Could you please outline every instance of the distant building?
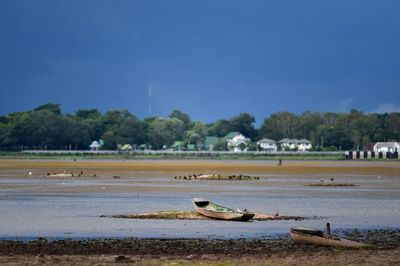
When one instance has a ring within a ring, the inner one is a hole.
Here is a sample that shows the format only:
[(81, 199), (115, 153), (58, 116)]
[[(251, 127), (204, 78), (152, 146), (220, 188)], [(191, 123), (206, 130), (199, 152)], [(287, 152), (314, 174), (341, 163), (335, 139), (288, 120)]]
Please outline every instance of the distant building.
[(306, 139), (302, 139), (297, 141), (297, 146), (299, 151), (307, 151), (311, 149), (312, 147), (311, 141), (310, 141)]
[(185, 148), (184, 141), (175, 141), (171, 147), (172, 149), (177, 151), (178, 149), (178, 151), (186, 149)]
[(377, 142), (374, 146), (373, 148), (374, 152), (399, 152), (400, 150), (400, 144), (397, 142)]
[(195, 151), (196, 149), (196, 148), (195, 144), (187, 144), (186, 146), (186, 150), (189, 151)]
[(139, 149), (142, 150), (151, 150), (152, 146), (149, 144), (141, 144), (140, 146), (139, 144)]
[(297, 146), (296, 145), (294, 141), (294, 140), (286, 138), (283, 139), (277, 142), (279, 143), (282, 150), (292, 150), (296, 149)]
[(129, 152), (127, 151), (132, 151), (133, 149), (133, 147), (129, 144), (125, 144), (120, 147), (120, 151)]
[(237, 152), (247, 151), (251, 139), (247, 138), (239, 132), (231, 132), (225, 136), (224, 139), (227, 143), (228, 150), (232, 151)]
[(375, 147), (376, 142), (368, 142), (370, 143), (365, 143), (364, 146), (364, 151), (373, 151), (374, 149), (374, 145)]
[(96, 151), (100, 150), (101, 146), (99, 142), (98, 141), (94, 141), (90, 144), (89, 148), (90, 146), (90, 150), (95, 151)]
[(290, 150), (307, 151), (311, 149), (312, 147), (311, 141), (304, 139), (299, 140), (297, 139), (290, 139), (286, 138), (284, 139), (283, 139), (278, 142), (283, 150)]
[(264, 138), (257, 142), (257, 145), (262, 151), (275, 152), (277, 151), (277, 142), (274, 140), (266, 138)]

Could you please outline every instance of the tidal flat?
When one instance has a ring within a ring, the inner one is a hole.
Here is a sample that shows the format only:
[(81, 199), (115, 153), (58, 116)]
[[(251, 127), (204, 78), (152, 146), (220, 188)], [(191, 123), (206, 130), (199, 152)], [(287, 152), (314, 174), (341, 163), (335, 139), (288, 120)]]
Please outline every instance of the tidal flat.
[[(250, 240), (271, 241), (288, 238), (289, 228), (293, 226), (307, 226), (322, 229), (329, 221), (335, 233), (341, 234), (350, 230), (397, 230), (400, 226), (400, 161), (284, 161), (282, 167), (273, 161), (221, 161), (175, 160), (11, 160), (0, 160), (0, 238), (4, 241), (20, 241), (25, 242), (42, 238), (52, 241), (66, 240), (79, 241), (86, 239), (112, 239), (122, 241), (127, 238), (172, 240), (177, 239), (219, 241), (235, 241)], [(166, 210), (193, 211), (192, 197), (204, 197), (225, 206), (274, 215), (306, 217), (304, 220), (290, 220), (239, 222), (232, 222), (209, 220), (185, 220), (131, 219), (110, 218), (117, 215), (146, 213)], [(173, 177), (199, 174), (252, 175), (261, 178), (248, 180), (178, 180)], [(329, 182), (350, 183), (356, 186), (305, 186), (310, 183), (329, 183)], [(394, 246), (388, 251), (379, 250), (373, 252), (399, 252)], [(48, 173), (66, 175), (47, 176)], [(225, 256), (217, 255), (219, 262)], [(241, 263), (242, 257), (233, 257)]]

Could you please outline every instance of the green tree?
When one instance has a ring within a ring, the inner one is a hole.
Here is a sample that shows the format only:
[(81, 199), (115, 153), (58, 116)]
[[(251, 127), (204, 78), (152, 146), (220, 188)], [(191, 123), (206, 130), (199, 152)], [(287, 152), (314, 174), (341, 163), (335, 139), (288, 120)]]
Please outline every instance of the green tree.
[(207, 124), (208, 135), (212, 136), (223, 137), (224, 137), (233, 130), (232, 123), (231, 125), (230, 121), (222, 119), (208, 125)]
[(64, 132), (67, 127), (63, 124), (63, 120), (61, 115), (47, 109), (40, 109), (22, 115), (18, 117), (13, 128), (13, 133), (16, 137), (18, 141), (17, 145), (21, 145), (35, 148), (48, 149), (56, 149), (63, 146)]
[(11, 150), (14, 145), (15, 147), (16, 140), (13, 136), (11, 130), (12, 128), (10, 124), (8, 123), (4, 123), (0, 122), (0, 147), (7, 147)]
[(385, 121), (385, 127), (387, 134), (386, 133), (387, 138), (386, 139), (390, 141), (396, 141), (400, 140), (400, 113), (391, 113), (387, 115)]
[(292, 138), (296, 137), (296, 128), (297, 118), (294, 114), (287, 112), (280, 112), (272, 115), (268, 118), (266, 118), (260, 128), (260, 138), (269, 138), (273, 139), (278, 140), (285, 138)]
[(102, 122), (105, 129), (102, 138), (104, 141), (104, 149), (117, 149), (117, 144), (139, 144), (143, 141), (144, 137), (143, 127), (141, 121), (133, 115), (126, 110), (119, 111), (115, 110), (107, 112), (102, 118)]
[(169, 118), (174, 118), (178, 119), (183, 122), (183, 130), (185, 131), (189, 129), (191, 124), (191, 119), (189, 115), (179, 110), (174, 110), (169, 116)]
[(75, 112), (75, 117), (79, 119), (88, 120), (96, 120), (101, 118), (101, 114), (98, 110), (94, 109), (82, 109)]
[(257, 132), (253, 124), (255, 123), (255, 118), (249, 114), (247, 113), (240, 113), (240, 114), (232, 118), (230, 121), (232, 131), (235, 131), (239, 132), (245, 136), (254, 140), (257, 134)]
[(320, 125), (323, 124), (323, 120), (321, 114), (318, 112), (304, 112), (299, 118), (298, 116), (297, 122), (298, 124), (296, 128), (296, 138), (303, 139), (301, 138), (305, 138), (311, 140), (312, 140), (316, 132), (316, 128)]
[(105, 126), (104, 126), (101, 113), (98, 110), (94, 109), (85, 109), (81, 110), (78, 110), (73, 117), (73, 119), (74, 119), (80, 123), (81, 123), (81, 126), (88, 128), (89, 138), (92, 142), (94, 140), (98, 140), (102, 137), (105, 132)]
[(165, 146), (171, 146), (175, 140), (183, 140), (183, 130), (184, 126), (183, 122), (179, 119), (175, 118), (151, 118), (145, 120), (147, 137), (147, 140), (151, 145), (154, 149), (161, 149)]
[(60, 104), (48, 103), (41, 105), (33, 110), (33, 111), (37, 111), (46, 110), (51, 112), (57, 115), (60, 115), (61, 113), (61, 111)]
[(206, 132), (207, 132), (205, 125), (202, 123), (197, 121), (191, 123), (190, 129), (185, 132), (185, 142), (188, 144), (195, 144), (197, 148), (201, 148), (203, 147), (206, 136)]
[[(205, 126), (202, 122), (193, 122), (188, 115), (179, 110), (175, 110), (166, 118), (146, 118), (143, 122), (125, 110), (110, 110), (103, 115), (95, 109), (87, 109), (79, 110), (72, 114), (63, 114), (59, 104), (47, 103), (31, 111), (8, 114), (0, 117), (0, 149), (36, 148), (49, 149), (87, 149), (91, 141), (103, 138), (107, 149), (115, 149), (118, 144), (128, 143), (133, 145), (145, 143), (150, 144), (157, 149), (161, 149), (164, 145), (169, 146), (175, 141), (183, 141), (187, 144), (194, 144), (198, 147), (202, 146), (207, 135), (222, 137), (233, 131), (237, 131), (252, 139), (265, 137), (277, 140), (284, 138), (306, 138), (312, 140), (314, 146), (319, 150), (352, 149), (362, 149), (366, 143), (380, 141), (399, 141), (400, 131), (400, 113), (365, 114), (355, 109), (348, 113), (331, 113), (305, 112), (299, 116), (288, 112), (273, 113), (265, 119), (258, 132), (254, 126), (255, 118), (247, 113), (241, 113), (228, 120), (224, 119), (219, 120)], [(222, 140), (214, 149), (226, 150), (226, 142)]]

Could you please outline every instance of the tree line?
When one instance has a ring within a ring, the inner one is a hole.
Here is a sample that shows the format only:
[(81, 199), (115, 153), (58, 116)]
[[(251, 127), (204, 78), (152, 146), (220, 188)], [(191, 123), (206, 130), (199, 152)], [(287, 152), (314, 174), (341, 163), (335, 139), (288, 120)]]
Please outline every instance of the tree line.
[[(229, 119), (222, 119), (208, 124), (192, 120), (189, 115), (179, 110), (174, 110), (167, 118), (155, 117), (149, 117), (141, 120), (127, 110), (110, 110), (103, 114), (95, 109), (79, 110), (71, 114), (61, 112), (60, 104), (48, 103), (26, 112), (19, 112), (0, 116), (0, 146), (2, 150), (39, 149), (88, 149), (89, 144), (94, 140), (102, 139), (104, 143), (104, 149), (116, 149), (118, 144), (126, 144), (137, 145), (146, 144), (155, 149), (162, 149), (170, 146), (176, 141), (182, 141), (186, 144), (193, 144), (200, 149), (204, 144), (206, 136), (216, 136), (221, 138), (233, 131), (240, 132), (254, 142), (263, 138), (278, 140), (285, 138), (305, 138), (311, 140), (315, 150), (362, 149), (366, 143), (382, 141), (398, 141), (400, 134), (400, 113), (387, 113), (383, 114), (365, 113), (357, 110), (353, 110), (347, 113), (319, 112), (305, 112), (299, 115), (288, 112), (278, 112), (266, 117), (259, 128), (255, 127), (255, 117), (247, 113), (241, 113)], [(225, 145), (217, 145), (217, 149), (223, 149)]]

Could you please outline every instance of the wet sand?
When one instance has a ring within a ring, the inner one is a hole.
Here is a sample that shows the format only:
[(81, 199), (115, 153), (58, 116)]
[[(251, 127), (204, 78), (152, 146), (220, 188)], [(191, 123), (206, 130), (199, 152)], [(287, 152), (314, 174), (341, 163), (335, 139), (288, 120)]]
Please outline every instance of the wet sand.
[(389, 265), (400, 265), (400, 249), (394, 249), (392, 250), (363, 250), (359, 251), (339, 250), (324, 250), (310, 251), (302, 250), (286, 252), (277, 252), (262, 254), (241, 254), (235, 255), (229, 254), (204, 254), (200, 255), (196, 254), (192, 254), (184, 256), (171, 256), (167, 255), (157, 256), (119, 255), (123, 253), (117, 253), (110, 255), (10, 255), (0, 256), (0, 265), (30, 265), (34, 264), (45, 265), (153, 265), (218, 265), (220, 266), (237, 265), (309, 265), (313, 266), (326, 265)]
[(9, 241), (0, 241), (0, 264), (30, 264), (34, 263), (47, 264), (70, 264), (74, 263), (88, 265), (99, 264), (132, 263), (143, 265), (172, 265), (177, 263), (185, 265), (201, 264), (232, 265), (267, 265), (271, 264), (288, 265), (297, 265), (301, 264), (310, 265), (397, 265), (400, 261), (400, 231), (367, 231), (362, 233), (358, 232), (347, 232), (346, 237), (374, 245), (372, 248), (358, 250), (321, 247), (306, 245), (296, 245), (290, 239), (267, 240), (250, 239), (246, 240), (215, 240), (143, 239), (105, 240), (84, 240), (80, 241), (64, 240), (49, 242), (43, 239), (29, 242)]

